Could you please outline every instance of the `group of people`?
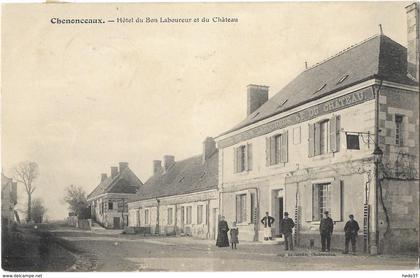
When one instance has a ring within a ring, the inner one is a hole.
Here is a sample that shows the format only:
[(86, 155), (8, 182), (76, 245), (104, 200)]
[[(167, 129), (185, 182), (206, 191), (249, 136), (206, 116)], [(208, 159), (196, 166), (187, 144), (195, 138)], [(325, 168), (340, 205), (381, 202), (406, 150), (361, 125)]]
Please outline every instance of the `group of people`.
[[(230, 230), (228, 224), (225, 220), (226, 217), (222, 216), (218, 228), (218, 233), (216, 245), (219, 247), (227, 247), (231, 246), (232, 249), (237, 249), (237, 245), (239, 242), (239, 230), (234, 221)], [(322, 252), (330, 252), (331, 238), (334, 228), (334, 223), (327, 210), (325, 212), (320, 222), (319, 229), (321, 240)], [(346, 255), (349, 251), (349, 244), (351, 241), (352, 253), (356, 253), (356, 242), (359, 229), (358, 221), (354, 220), (354, 216), (350, 213), (349, 218), (344, 228), (345, 236), (345, 248), (344, 252)], [(280, 222), (280, 233), (284, 236), (285, 250), (293, 250), (293, 239), (292, 235), (295, 224), (293, 220), (288, 217), (288, 212), (285, 212), (283, 217)], [(272, 240), (272, 227), (275, 221), (275, 219), (266, 212), (265, 216), (260, 220), (264, 227), (264, 241)], [(229, 243), (228, 232), (230, 232), (230, 245)]]

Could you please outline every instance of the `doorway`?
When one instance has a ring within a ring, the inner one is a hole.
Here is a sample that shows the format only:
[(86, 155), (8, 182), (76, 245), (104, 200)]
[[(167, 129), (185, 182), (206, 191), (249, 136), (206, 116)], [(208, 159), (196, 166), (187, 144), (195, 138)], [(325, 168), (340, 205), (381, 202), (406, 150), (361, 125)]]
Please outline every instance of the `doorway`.
[(273, 197), (272, 202), (273, 206), (272, 208), (274, 213), (273, 217), (275, 218), (275, 227), (274, 232), (275, 232), (274, 236), (278, 237), (282, 237), (281, 231), (280, 228), (280, 224), (283, 218), (284, 214), (284, 199), (283, 190), (282, 189), (273, 191)]
[(113, 220), (113, 228), (116, 229), (120, 229), (120, 218), (118, 217), (114, 217)]

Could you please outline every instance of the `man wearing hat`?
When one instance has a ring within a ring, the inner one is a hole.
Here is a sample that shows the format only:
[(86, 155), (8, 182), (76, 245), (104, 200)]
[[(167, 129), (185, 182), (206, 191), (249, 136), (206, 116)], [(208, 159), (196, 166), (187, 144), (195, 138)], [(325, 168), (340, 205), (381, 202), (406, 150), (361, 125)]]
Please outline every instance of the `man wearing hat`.
[(350, 220), (347, 222), (344, 228), (345, 234), (345, 249), (344, 254), (347, 254), (349, 250), (349, 243), (351, 240), (352, 248), (352, 253), (355, 254), (356, 250), (356, 242), (359, 229), (360, 229), (357, 221), (355, 220), (354, 219), (354, 215), (350, 214), (349, 217)]
[(329, 252), (330, 248), (331, 236), (333, 232), (333, 220), (329, 217), (329, 213), (330, 212), (326, 211), (324, 213), (324, 217), (321, 219), (319, 229), (321, 237), (322, 252)]
[(273, 223), (274, 223), (275, 219), (269, 215), (269, 212), (266, 212), (266, 216), (261, 219), (261, 223), (264, 225), (264, 239), (265, 241), (272, 240), (272, 232), (271, 228)]
[(284, 235), (285, 243), (285, 250), (293, 250), (293, 241), (292, 234), (294, 225), (295, 227), (294, 221), (290, 218), (288, 216), (288, 212), (285, 212), (284, 214), (284, 218), (281, 220), (280, 225), (280, 230), (283, 235)]

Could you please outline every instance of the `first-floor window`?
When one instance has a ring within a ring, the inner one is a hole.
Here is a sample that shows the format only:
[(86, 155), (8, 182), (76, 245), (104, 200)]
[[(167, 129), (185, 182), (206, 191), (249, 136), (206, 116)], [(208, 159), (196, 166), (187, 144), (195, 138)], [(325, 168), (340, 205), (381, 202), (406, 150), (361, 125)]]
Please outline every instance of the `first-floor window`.
[(108, 202), (108, 208), (109, 210), (113, 210), (113, 202)]
[(395, 133), (395, 144), (398, 146), (403, 146), (403, 116), (401, 115), (395, 115), (395, 128), (396, 126)]
[(192, 222), (192, 206), (187, 206), (186, 209), (186, 224), (191, 224)]
[(246, 222), (246, 194), (236, 195), (236, 221), (237, 223), (241, 223)]
[(145, 221), (145, 225), (149, 225), (150, 224), (149, 217), (149, 211), (147, 208), (144, 212)]
[(320, 130), (319, 132), (320, 134), (320, 154), (324, 154), (328, 152), (328, 127), (329, 121), (327, 120), (323, 121), (322, 121), (319, 126)]
[(331, 204), (330, 203), (331, 201), (330, 194), (331, 196), (330, 183), (325, 183), (323, 184), (315, 184), (313, 190), (313, 220), (317, 221), (321, 219), (324, 212), (326, 211), (330, 211)]
[(167, 223), (168, 225), (172, 225), (173, 223), (173, 208), (168, 208)]
[(197, 224), (202, 224), (203, 222), (203, 205), (198, 205), (197, 208)]

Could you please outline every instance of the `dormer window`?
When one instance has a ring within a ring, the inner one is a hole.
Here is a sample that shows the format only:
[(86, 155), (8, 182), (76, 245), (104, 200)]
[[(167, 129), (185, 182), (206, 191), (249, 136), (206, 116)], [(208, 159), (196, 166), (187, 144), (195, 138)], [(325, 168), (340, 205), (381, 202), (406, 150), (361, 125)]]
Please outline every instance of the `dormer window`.
[(338, 84), (342, 83), (343, 82), (347, 79), (349, 75), (344, 75), (344, 77), (343, 75), (337, 83)]
[(313, 94), (315, 94), (319, 92), (325, 88), (327, 84), (325, 82), (320, 88), (316, 90)]

